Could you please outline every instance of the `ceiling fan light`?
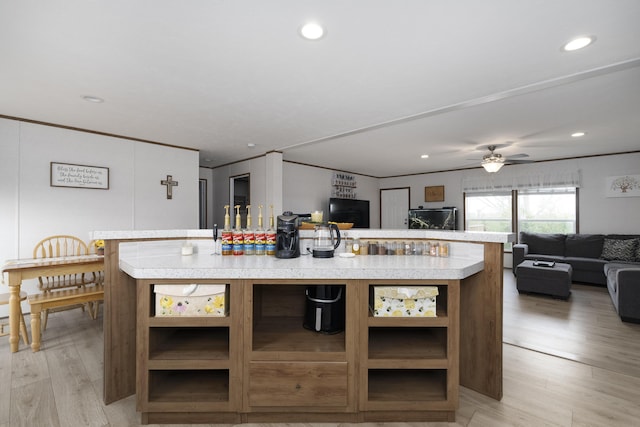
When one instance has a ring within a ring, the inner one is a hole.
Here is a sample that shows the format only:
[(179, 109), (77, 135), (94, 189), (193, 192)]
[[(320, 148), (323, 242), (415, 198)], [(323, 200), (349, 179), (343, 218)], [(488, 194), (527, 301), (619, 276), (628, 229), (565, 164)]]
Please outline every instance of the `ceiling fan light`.
[(504, 159), (485, 159), (487, 160), (483, 160), (481, 164), (486, 171), (490, 173), (494, 173), (499, 171), (502, 167), (504, 164)]

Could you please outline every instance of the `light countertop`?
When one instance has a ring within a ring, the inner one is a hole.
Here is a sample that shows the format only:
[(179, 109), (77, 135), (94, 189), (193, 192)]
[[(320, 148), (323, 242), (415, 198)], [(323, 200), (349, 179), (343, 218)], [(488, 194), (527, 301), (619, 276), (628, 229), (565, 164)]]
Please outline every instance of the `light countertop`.
[(396, 279), (400, 280), (425, 279), (463, 279), (484, 269), (483, 253), (481, 245), (474, 245), (457, 256), (448, 257), (381, 255), (360, 255), (350, 258), (335, 257), (326, 259), (313, 258), (310, 254), (291, 259), (280, 259), (273, 256), (232, 256), (213, 255), (213, 243), (209, 241), (188, 241), (194, 248), (194, 255), (181, 255), (181, 248), (186, 241), (172, 240), (170, 241), (156, 241), (121, 243), (119, 265), (121, 270), (136, 279), (343, 279), (347, 280), (360, 279)]
[[(347, 233), (349, 237), (356, 237), (364, 239), (431, 239), (474, 242), (503, 243), (516, 242), (516, 237), (514, 233), (471, 231), (450, 230), (404, 229), (351, 229), (341, 231), (342, 234)], [(131, 230), (109, 231), (95, 231), (91, 233), (91, 239), (97, 239), (131, 240), (142, 239), (182, 238), (201, 239), (212, 238), (213, 233), (211, 229), (194, 230)], [(300, 238), (311, 238), (314, 232), (313, 230), (300, 230)]]

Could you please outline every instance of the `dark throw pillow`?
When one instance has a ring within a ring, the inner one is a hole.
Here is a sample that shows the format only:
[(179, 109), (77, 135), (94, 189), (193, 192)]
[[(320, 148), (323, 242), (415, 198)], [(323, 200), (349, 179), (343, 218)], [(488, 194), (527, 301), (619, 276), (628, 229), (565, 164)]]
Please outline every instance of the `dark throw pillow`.
[(639, 239), (628, 239), (624, 240), (610, 239), (605, 238), (601, 258), (610, 261), (612, 260), (632, 262), (636, 259), (636, 255)]

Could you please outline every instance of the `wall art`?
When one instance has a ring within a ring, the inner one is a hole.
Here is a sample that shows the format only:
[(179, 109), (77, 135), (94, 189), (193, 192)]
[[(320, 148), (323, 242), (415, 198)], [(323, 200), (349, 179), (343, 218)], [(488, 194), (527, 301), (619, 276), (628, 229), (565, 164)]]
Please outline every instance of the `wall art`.
[(640, 175), (625, 175), (621, 176), (606, 177), (606, 197), (640, 197)]
[(425, 202), (443, 202), (445, 199), (444, 191), (445, 187), (443, 186), (429, 186), (425, 188)]
[(55, 187), (70, 187), (77, 188), (100, 189), (109, 190), (109, 168), (92, 166), (51, 162), (50, 165), (50, 186)]

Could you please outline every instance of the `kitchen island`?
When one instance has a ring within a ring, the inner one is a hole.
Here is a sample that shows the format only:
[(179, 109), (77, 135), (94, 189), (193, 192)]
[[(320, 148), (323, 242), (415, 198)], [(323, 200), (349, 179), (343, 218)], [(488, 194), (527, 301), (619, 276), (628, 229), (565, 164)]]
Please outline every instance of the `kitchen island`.
[[(138, 406), (146, 422), (170, 422), (180, 419), (175, 411), (188, 411), (193, 422), (211, 422), (211, 416), (225, 414), (225, 422), (288, 420), (344, 421), (453, 419), (457, 402), (458, 383), (500, 400), (502, 391), (502, 245), (514, 236), (488, 233), (432, 232), (421, 230), (350, 230), (350, 235), (364, 239), (445, 240), (451, 244), (451, 258), (416, 256), (361, 256), (323, 260), (305, 256), (287, 261), (269, 257), (226, 257), (213, 255), (205, 230), (163, 235), (134, 231), (127, 235), (94, 234), (106, 240), (106, 258), (119, 261), (106, 266), (105, 318), (105, 403), (135, 393), (136, 328), (139, 348), (148, 348), (175, 335), (196, 337), (205, 329), (227, 346), (212, 360), (195, 363), (219, 389), (203, 391), (203, 402), (187, 404), (158, 391), (170, 379), (187, 386), (203, 372), (186, 368), (190, 362), (170, 362), (143, 358), (138, 351)], [(229, 288), (229, 317), (189, 321), (155, 318), (152, 285), (167, 284), (222, 283)], [(436, 285), (443, 295), (438, 300), (438, 317), (430, 319), (383, 319), (370, 316), (368, 306), (371, 287), (381, 285)], [(345, 333), (308, 339), (298, 320), (304, 303), (303, 288), (319, 284), (335, 284), (345, 287), (347, 310)], [(184, 238), (192, 239), (197, 252), (191, 256), (179, 255)], [(409, 341), (426, 341), (434, 351), (412, 353)], [(405, 345), (407, 355), (391, 355), (388, 349)], [(294, 314), (289, 317), (282, 307), (289, 307)], [(303, 382), (309, 377), (319, 379), (314, 383)], [(328, 390), (327, 381), (335, 383)], [(418, 384), (432, 384), (426, 389)]]

